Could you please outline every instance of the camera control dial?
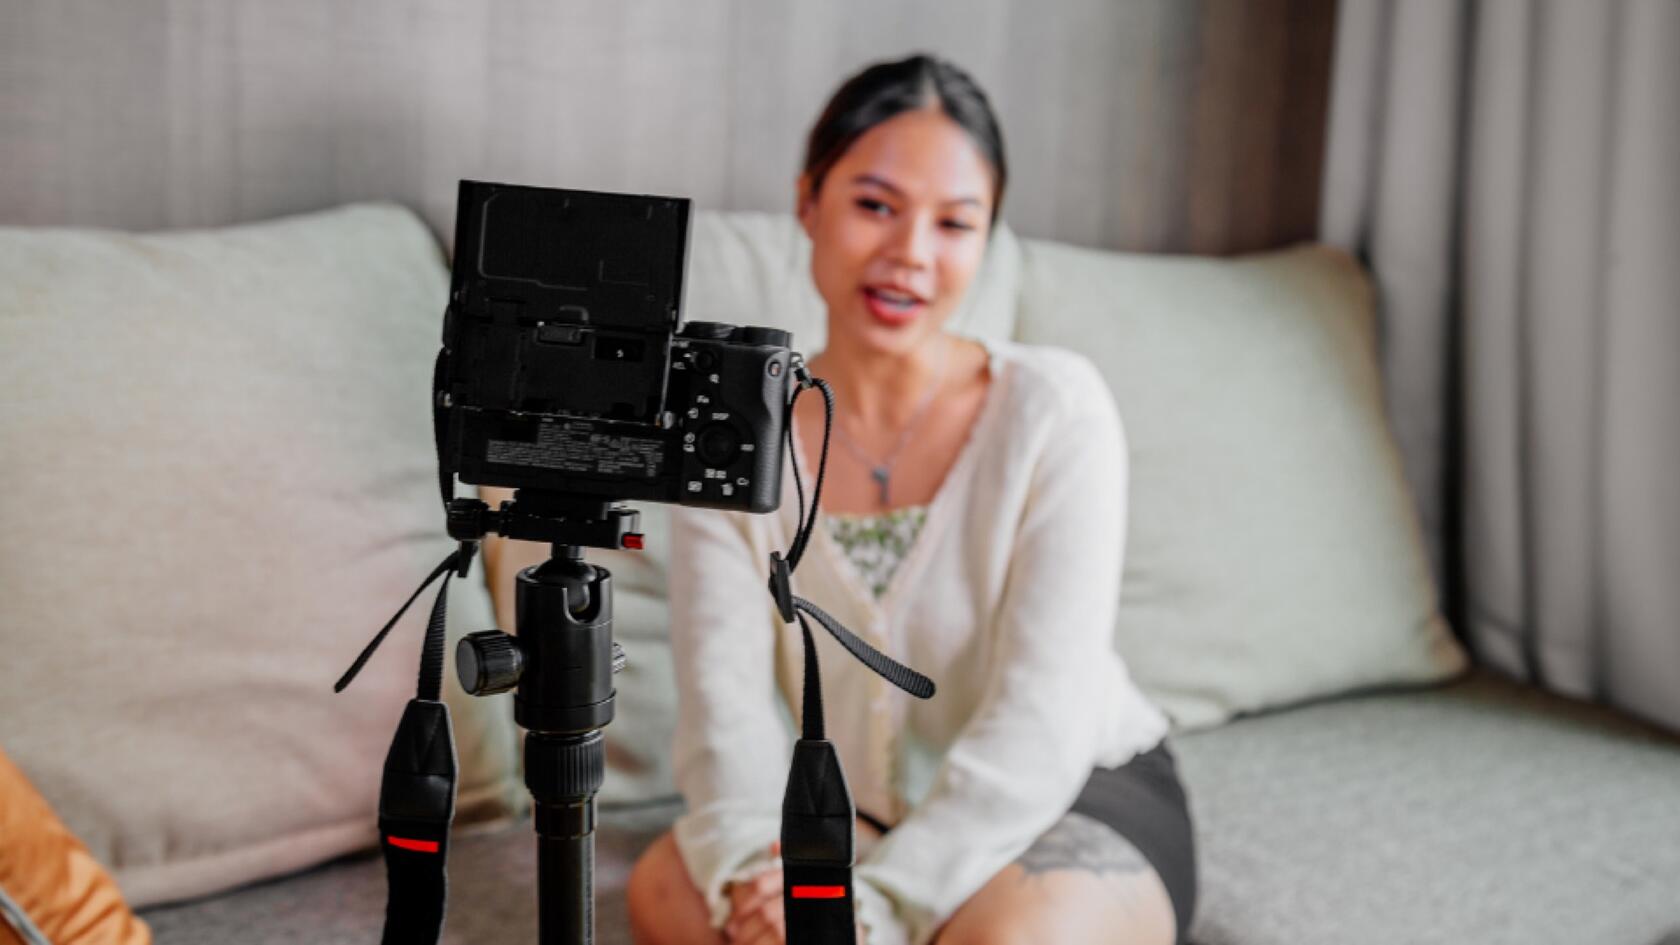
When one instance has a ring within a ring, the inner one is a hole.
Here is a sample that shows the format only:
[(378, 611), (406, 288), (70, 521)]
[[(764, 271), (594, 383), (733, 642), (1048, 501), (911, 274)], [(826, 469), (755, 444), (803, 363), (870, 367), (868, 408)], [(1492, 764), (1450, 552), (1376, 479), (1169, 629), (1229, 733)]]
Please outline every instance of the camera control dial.
[(731, 465), (739, 453), (741, 438), (733, 426), (726, 422), (713, 422), (702, 428), (697, 436), (697, 453), (700, 459), (709, 466), (721, 468)]

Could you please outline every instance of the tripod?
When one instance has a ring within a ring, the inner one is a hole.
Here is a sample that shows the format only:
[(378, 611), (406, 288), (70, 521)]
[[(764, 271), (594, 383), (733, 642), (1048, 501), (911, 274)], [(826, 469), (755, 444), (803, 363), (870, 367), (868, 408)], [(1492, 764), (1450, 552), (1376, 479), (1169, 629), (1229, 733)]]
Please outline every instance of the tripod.
[(507, 537), (552, 542), (551, 558), (518, 574), (516, 635), (493, 630), (467, 635), (456, 647), (456, 670), (463, 689), (476, 697), (515, 690), (515, 721), (526, 730), (524, 753), (525, 781), (534, 801), (534, 825), (538, 838), (538, 920), (540, 945), (592, 945), (594, 933), (593, 890), (595, 799), (606, 773), (603, 729), (614, 717), (612, 675), (625, 665), (621, 648), (612, 639), (612, 588), (610, 572), (582, 561), (582, 547), (640, 548), (639, 513), (600, 502), (583, 502), (521, 491), (498, 512), (473, 499), (451, 502), (450, 533), (459, 540), (482, 537), (489, 530)]
[[(429, 945), (439, 939), (447, 894), (444, 862), (454, 809), (455, 757), (447, 709), (439, 700), (445, 633), (445, 604), (449, 575), (464, 577), (478, 543), (487, 533), (553, 545), (549, 560), (518, 575), (516, 635), (493, 629), (468, 635), (457, 646), (456, 663), (461, 686), (475, 696), (516, 690), (515, 719), (525, 730), (526, 785), (533, 795), (538, 846), (539, 945), (592, 945), (595, 798), (606, 773), (602, 728), (614, 718), (612, 675), (624, 666), (622, 652), (612, 640), (611, 574), (582, 560), (583, 547), (642, 549), (638, 512), (604, 501), (523, 488), (494, 512), (479, 499), (449, 499), (453, 474), (440, 458), (440, 490), (445, 497), (449, 534), (460, 543), (368, 644), (333, 688), (342, 692), (417, 597), (436, 579), (443, 577), (427, 628), (416, 698), (407, 705), (386, 759), (379, 808), (389, 886), (384, 945)], [(813, 386), (823, 391), (826, 423), (818, 471), (808, 511), (797, 465), (793, 473), (800, 503), (797, 534), (787, 556), (771, 553), (768, 589), (784, 624), (800, 624), (805, 653), (802, 735), (792, 758), (782, 814), (784, 901), (789, 939), (807, 945), (852, 945), (856, 931), (852, 920), (853, 806), (834, 747), (824, 738), (820, 676), (809, 617), (871, 670), (918, 699), (934, 695), (933, 682), (875, 649), (813, 603), (793, 594), (790, 579), (816, 525), (833, 415), (833, 391), (795, 362), (802, 389)], [(445, 425), (438, 419), (441, 458)]]

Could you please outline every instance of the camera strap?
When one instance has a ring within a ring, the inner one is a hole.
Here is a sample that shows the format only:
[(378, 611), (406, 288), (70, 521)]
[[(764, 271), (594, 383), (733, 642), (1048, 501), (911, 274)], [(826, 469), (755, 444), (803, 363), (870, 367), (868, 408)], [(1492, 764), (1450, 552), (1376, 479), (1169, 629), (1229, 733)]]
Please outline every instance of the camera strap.
[(783, 622), (800, 624), (804, 657), (801, 736), (795, 746), (782, 808), (781, 842), (784, 911), (788, 942), (803, 945), (856, 945), (852, 874), (855, 858), (855, 810), (836, 749), (825, 737), (820, 674), (814, 636), (807, 618), (816, 620), (845, 650), (892, 684), (921, 699), (930, 698), (936, 690), (931, 680), (876, 650), (819, 607), (791, 593), (791, 575), (801, 559), (816, 525), (834, 420), (834, 396), (827, 382), (810, 376), (802, 361), (794, 362), (798, 385), (787, 407), (784, 430), (790, 455), (797, 456), (792, 430), (793, 407), (802, 392), (815, 386), (824, 397), (825, 425), (819, 463), (808, 518), (797, 461), (792, 465), (799, 502), (798, 527), (787, 557), (771, 553), (769, 587)]
[(446, 862), (449, 830), (454, 813), (457, 763), (448, 708), (441, 700), (448, 584), (452, 576), (466, 577), (477, 544), (465, 541), (437, 566), (365, 648), (333, 688), (338, 693), (348, 686), (406, 611), (430, 584), (443, 577), (429, 617), (422, 651), (416, 697), (407, 703), (384, 762), (379, 805), (378, 827), (387, 871), (388, 893), (383, 945), (434, 945), (439, 941), (447, 900)]
[[(435, 945), (439, 941), (447, 903), (446, 853), (456, 798), (457, 762), (449, 710), (441, 700), (446, 638), (447, 591), (450, 577), (466, 577), (478, 543), (465, 540), (434, 569), (373, 638), (333, 687), (341, 693), (355, 678), (392, 629), (430, 584), (442, 578), (427, 624), (421, 655), (416, 697), (406, 704), (383, 766), (377, 825), (387, 870), (388, 894), (382, 945)], [(446, 389), (449, 350), (441, 348), (433, 366), (433, 423), (440, 496), (447, 517), (453, 495), (455, 470), (447, 460), (449, 397)]]

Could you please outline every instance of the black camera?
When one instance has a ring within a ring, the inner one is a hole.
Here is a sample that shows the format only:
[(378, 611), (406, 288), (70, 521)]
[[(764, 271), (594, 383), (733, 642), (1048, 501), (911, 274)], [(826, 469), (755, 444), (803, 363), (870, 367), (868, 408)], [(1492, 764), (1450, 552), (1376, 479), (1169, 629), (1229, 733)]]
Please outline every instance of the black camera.
[(440, 462), (467, 483), (535, 490), (601, 500), (643, 500), (756, 512), (769, 512), (779, 506), (784, 424), (793, 361), (790, 332), (698, 321), (680, 326), (691, 206), (687, 199), (461, 181), (452, 283), (434, 389), (440, 424)]

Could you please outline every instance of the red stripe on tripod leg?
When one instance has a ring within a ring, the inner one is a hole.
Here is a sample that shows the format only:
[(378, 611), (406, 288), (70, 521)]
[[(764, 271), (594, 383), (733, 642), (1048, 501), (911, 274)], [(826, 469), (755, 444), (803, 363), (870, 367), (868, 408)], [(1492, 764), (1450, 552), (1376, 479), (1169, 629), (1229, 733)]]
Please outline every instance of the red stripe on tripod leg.
[(419, 852), (434, 853), (439, 852), (439, 842), (432, 841), (417, 840), (392, 836), (387, 836), (387, 841), (393, 846), (400, 848)]
[(797, 885), (792, 887), (791, 896), (795, 899), (836, 899), (845, 898), (845, 886), (825, 886)]

